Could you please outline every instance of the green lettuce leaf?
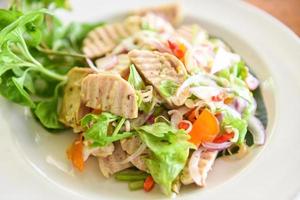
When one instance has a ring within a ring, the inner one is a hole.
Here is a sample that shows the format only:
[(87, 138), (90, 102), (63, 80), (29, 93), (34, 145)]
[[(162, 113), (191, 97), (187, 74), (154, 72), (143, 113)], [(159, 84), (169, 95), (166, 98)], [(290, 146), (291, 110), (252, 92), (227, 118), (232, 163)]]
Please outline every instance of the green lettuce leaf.
[(161, 82), (159, 86), (159, 89), (162, 95), (166, 97), (170, 97), (170, 96), (174, 95), (178, 88), (179, 87), (177, 83), (171, 80), (165, 80), (161, 81)]
[(86, 115), (81, 121), (81, 125), (85, 128), (87, 128), (86, 132), (84, 134), (85, 139), (90, 140), (93, 142), (93, 146), (105, 146), (113, 142), (129, 137), (133, 136), (135, 134), (132, 132), (126, 132), (120, 133), (116, 132), (116, 134), (110, 135), (108, 133), (108, 127), (111, 122), (119, 120), (123, 122), (125, 121), (121, 119), (117, 116), (110, 113), (104, 112), (99, 115), (99, 116), (91, 114)]
[(147, 102), (143, 102), (142, 99), (141, 94), (141, 90), (145, 89), (145, 84), (138, 72), (133, 64), (131, 65), (130, 66), (130, 72), (129, 76), (128, 81), (134, 88), (136, 90), (136, 94), (138, 98), (138, 104), (139, 110), (145, 112), (145, 113), (149, 113), (153, 109), (156, 104), (156, 102), (152, 100), (153, 101)]
[(134, 65), (132, 65), (134, 64), (130, 65), (130, 73), (128, 78), (128, 82), (135, 88), (133, 89), (140, 90), (141, 90), (145, 88), (145, 85), (141, 77), (137, 71)]
[(162, 122), (159, 122), (151, 125), (146, 125), (139, 128), (139, 130), (142, 130), (157, 137), (164, 137), (166, 133), (171, 132), (175, 132), (178, 130), (174, 128), (167, 124)]
[(231, 88), (236, 96), (238, 96), (242, 98), (248, 102), (248, 105), (244, 110), (242, 114), (243, 119), (247, 120), (253, 113), (255, 108), (255, 104), (253, 95), (251, 91), (248, 88), (244, 80), (245, 80), (248, 75), (248, 69), (243, 61), (240, 61), (229, 68), (227, 69), (221, 70), (221, 71), (217, 73), (218, 81), (220, 83), (226, 83), (225, 87)]
[(184, 132), (185, 131), (174, 129), (169, 125), (165, 123), (156, 123), (152, 125), (142, 126), (136, 130), (138, 133), (141, 139), (147, 146), (151, 151), (152, 153), (150, 157), (146, 159), (146, 164), (152, 176), (156, 183), (160, 185), (163, 192), (167, 195), (171, 195), (172, 191), (172, 184), (184, 167), (187, 161), (189, 154), (189, 149), (195, 148), (194, 145), (189, 142), (188, 143), (189, 135)]
[(221, 126), (224, 127), (230, 127), (238, 131), (239, 136), (238, 141), (237, 143), (240, 144), (244, 143), (245, 138), (247, 131), (247, 124), (248, 126), (247, 120), (233, 116), (229, 111), (223, 110), (223, 118)]
[(232, 66), (228, 68), (222, 70), (217, 73), (217, 76), (220, 77), (225, 78), (229, 80), (230, 79), (230, 75), (232, 75), (242, 80), (245, 80), (247, 78), (248, 74), (248, 68), (246, 66), (244, 61), (239, 61), (241, 62), (236, 63)]

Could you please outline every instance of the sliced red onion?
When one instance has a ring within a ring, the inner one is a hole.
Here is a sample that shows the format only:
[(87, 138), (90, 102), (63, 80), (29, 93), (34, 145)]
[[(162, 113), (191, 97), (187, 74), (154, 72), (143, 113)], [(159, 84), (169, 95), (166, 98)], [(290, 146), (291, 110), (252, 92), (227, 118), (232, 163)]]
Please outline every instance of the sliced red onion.
[(98, 60), (96, 61), (97, 67), (103, 70), (109, 70), (111, 69), (118, 64), (119, 61), (117, 56), (116, 55), (112, 55)]
[(266, 132), (264, 127), (260, 120), (254, 116), (253, 116), (249, 118), (248, 123), (248, 128), (250, 132), (253, 136), (254, 142), (254, 144), (261, 145), (263, 145), (265, 143), (266, 139)]
[(130, 162), (139, 156), (145, 151), (146, 147), (147, 147), (145, 143), (141, 144), (139, 148), (131, 155), (129, 156), (125, 159), (121, 161), (117, 162), (117, 163), (122, 165)]
[(198, 150), (194, 151), (189, 161), (188, 170), (189, 168), (189, 173), (191, 177), (196, 184), (200, 186), (202, 183), (202, 176), (199, 170), (199, 162), (201, 158), (201, 154), (203, 150), (204, 149), (199, 148)]
[(259, 85), (259, 80), (256, 78), (250, 73), (248, 73), (248, 75), (245, 81), (247, 85), (250, 90), (255, 90)]
[(226, 149), (232, 145), (234, 143), (230, 142), (216, 143), (209, 142), (206, 142), (202, 143), (202, 146), (207, 149), (210, 150), (220, 150), (218, 151)]
[(248, 106), (248, 103), (245, 99), (241, 98), (235, 98), (233, 104), (234, 108), (238, 111), (236, 112), (243, 113), (244, 109)]

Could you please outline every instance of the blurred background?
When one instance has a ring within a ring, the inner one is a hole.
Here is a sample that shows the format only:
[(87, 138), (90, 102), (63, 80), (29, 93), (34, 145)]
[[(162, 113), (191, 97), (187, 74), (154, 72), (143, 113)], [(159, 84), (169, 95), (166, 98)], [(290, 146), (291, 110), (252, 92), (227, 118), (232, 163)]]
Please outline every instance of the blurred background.
[[(244, 0), (249, 3), (264, 10), (278, 19), (286, 25), (291, 29), (299, 36), (300, 36), (300, 0)], [(9, 0), (0, 0), (0, 9), (1, 7), (5, 7), (8, 1)]]
[(299, 36), (300, 36), (300, 0), (246, 0), (247, 2), (256, 6), (266, 11), (281, 21), (291, 29)]

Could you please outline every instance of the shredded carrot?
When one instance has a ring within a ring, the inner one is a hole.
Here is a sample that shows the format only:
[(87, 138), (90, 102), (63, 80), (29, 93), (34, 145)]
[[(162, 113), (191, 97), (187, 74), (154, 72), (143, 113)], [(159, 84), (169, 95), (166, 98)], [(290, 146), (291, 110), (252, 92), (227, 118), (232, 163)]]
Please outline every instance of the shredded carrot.
[(147, 192), (151, 191), (153, 188), (155, 184), (154, 180), (153, 180), (152, 176), (148, 176), (144, 182), (144, 190)]
[(75, 140), (72, 145), (68, 148), (67, 153), (68, 159), (72, 161), (73, 166), (79, 170), (79, 171), (83, 171), (84, 167), (83, 154), (83, 145), (82, 136), (78, 137), (80, 138), (75, 139)]
[(190, 139), (190, 143), (191, 142), (197, 146), (198, 146), (203, 142), (212, 142), (214, 139), (219, 133), (220, 132), (219, 123), (217, 119), (208, 109), (204, 109), (199, 116), (195, 122), (193, 123), (193, 127), (190, 133), (189, 133), (191, 137)]

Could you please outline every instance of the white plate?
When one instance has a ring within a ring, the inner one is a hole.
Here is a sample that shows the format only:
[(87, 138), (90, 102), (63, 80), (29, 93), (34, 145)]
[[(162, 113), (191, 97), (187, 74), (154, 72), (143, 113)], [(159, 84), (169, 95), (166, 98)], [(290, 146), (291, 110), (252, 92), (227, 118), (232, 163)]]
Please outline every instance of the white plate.
[[(190, 188), (184, 190), (177, 199), (296, 199), (300, 188), (300, 150), (299, 146), (300, 138), (299, 126), (300, 100), (300, 41), (298, 37), (278, 21), (259, 10), (240, 1), (221, 1), (217, 0), (209, 1), (190, 0), (183, 3), (187, 20), (200, 22), (211, 33), (222, 38), (233, 47), (235, 51), (241, 54), (262, 81), (263, 95), (266, 101), (269, 117), (267, 145), (263, 148), (257, 148), (243, 160), (230, 162), (219, 160), (209, 178), (208, 187), (204, 189)], [(73, 134), (66, 134), (54, 135), (46, 132), (34, 122), (30, 116), (29, 111), (0, 99), (0, 128), (1, 132), (0, 145), (0, 199), (96, 199), (100, 200), (109, 199), (165, 199), (159, 192), (146, 193), (142, 192), (129, 192), (125, 184), (103, 179), (98, 171), (94, 160), (90, 160), (84, 173), (78, 173), (72, 170), (65, 156), (65, 149), (72, 140)], [(70, 15), (60, 13), (66, 20), (91, 21), (108, 18), (133, 8), (155, 4), (166, 1), (155, 0), (150, 2), (134, 0), (120, 1), (114, 0), (106, 1), (100, 0), (73, 0), (74, 12)]]

